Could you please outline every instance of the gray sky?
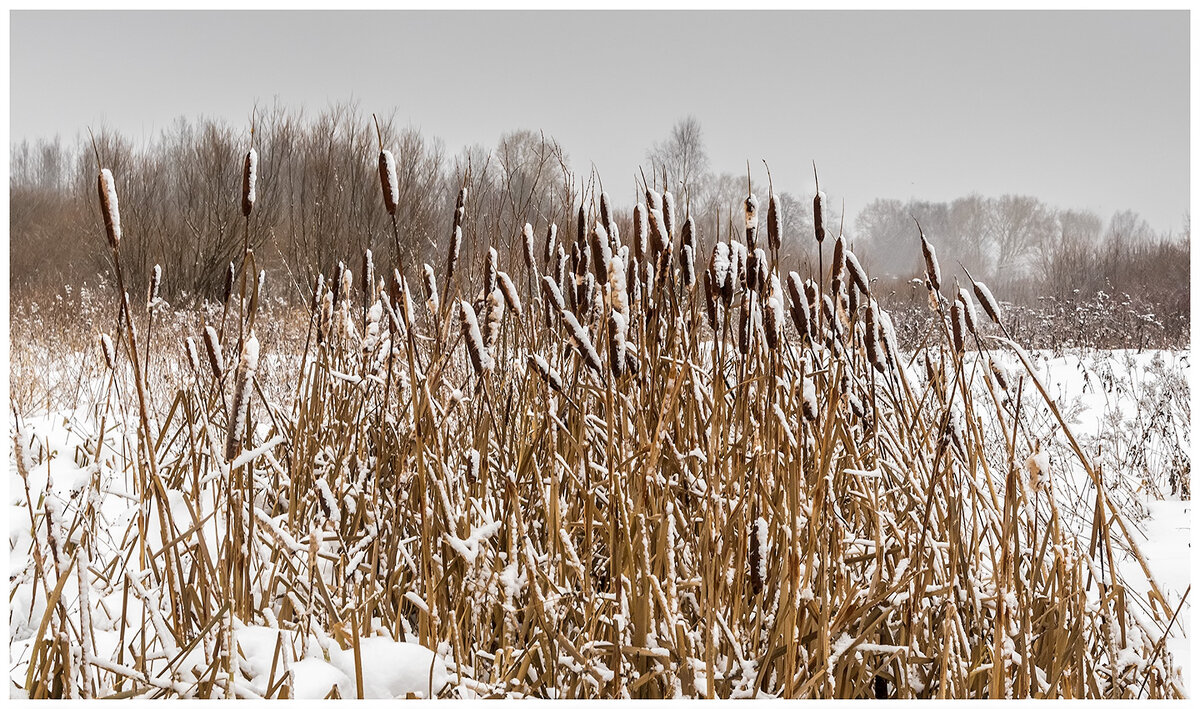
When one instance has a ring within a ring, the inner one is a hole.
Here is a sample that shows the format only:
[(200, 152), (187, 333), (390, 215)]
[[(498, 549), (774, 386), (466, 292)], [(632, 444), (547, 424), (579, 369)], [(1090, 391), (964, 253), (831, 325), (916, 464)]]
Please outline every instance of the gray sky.
[(502, 132), (517, 128), (543, 129), (561, 141), (577, 173), (595, 163), (610, 192), (623, 201), (650, 144), (665, 137), (676, 120), (691, 113), (701, 121), (713, 170), (742, 173), (749, 158), (760, 177), (765, 156), (780, 190), (810, 194), (814, 158), (831, 200), (845, 199), (849, 216), (875, 197), (947, 200), (968, 194), (1028, 193), (1054, 206), (1094, 209), (1106, 220), (1117, 209), (1135, 209), (1156, 229), (1180, 231), (1189, 200), (1189, 21), (1187, 12), (501, 12), (70, 12), (11, 13), (11, 142), (59, 134), (68, 139), (104, 123), (140, 143), (151, 139), (177, 116), (217, 116), (246, 124), (255, 101), (321, 109), (329, 102), (355, 97), (365, 112), (398, 109), (397, 118), (444, 140), (450, 155), (469, 143), (492, 147)]

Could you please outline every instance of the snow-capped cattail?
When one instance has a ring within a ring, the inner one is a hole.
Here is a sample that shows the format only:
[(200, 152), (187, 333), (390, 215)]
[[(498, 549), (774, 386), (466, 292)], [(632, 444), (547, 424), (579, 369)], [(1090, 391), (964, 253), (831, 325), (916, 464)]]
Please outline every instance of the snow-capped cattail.
[(373, 261), (373, 255), (371, 249), (366, 249), (364, 252), (361, 271), (364, 302), (364, 306), (368, 307), (375, 302), (376, 296), (374, 287), (375, 281), (375, 271)]
[(531, 275), (535, 277), (537, 268), (535, 254), (535, 242), (532, 224), (526, 223), (523, 229), (524, 254), (526, 265)]
[(753, 527), (749, 547), (749, 563), (751, 579), (751, 593), (756, 596), (762, 592), (767, 573), (767, 562), (768, 526), (766, 520), (758, 516)]
[(585, 206), (580, 204), (577, 214), (577, 228), (575, 244), (582, 246), (586, 245), (587, 236), (586, 229), (586, 221)]
[(818, 243), (822, 243), (825, 237), (825, 230), (823, 224), (823, 207), (826, 196), (824, 192), (818, 190), (813, 201), (814, 225), (815, 236)]
[(560, 312), (568, 309), (560, 289), (554, 279), (549, 276), (542, 277), (542, 287), (547, 296), (548, 300), (553, 304), (556, 310)]
[(753, 281), (749, 287), (757, 292), (761, 293), (767, 284), (767, 276), (769, 265), (765, 251), (761, 248), (756, 248), (753, 253), (751, 260), (748, 260), (748, 282), (750, 282), (750, 264), (753, 263)]
[(586, 330), (569, 310), (562, 310), (562, 318), (566, 324), (573, 343), (577, 351), (589, 368), (593, 370), (596, 375), (603, 379), (603, 370), (601, 361)]
[(788, 275), (787, 279), (791, 318), (798, 333), (802, 339), (810, 336), (809, 311), (809, 303), (800, 276), (793, 270)]
[(663, 205), (662, 209), (663, 219), (663, 224), (665, 228), (668, 243), (672, 242), (674, 230), (673, 229), (674, 225), (675, 203), (674, 198), (671, 192), (664, 190), (663, 195)]
[(833, 301), (829, 295), (826, 294), (821, 297), (821, 304), (822, 310), (825, 320), (830, 328), (834, 337), (839, 337), (841, 332), (839, 323)]
[(606, 228), (598, 222), (592, 230), (590, 239), (591, 247), (593, 271), (598, 279), (603, 279), (607, 277), (609, 263), (612, 257), (611, 248)]
[(561, 377), (548, 363), (542, 355), (530, 354), (527, 357), (527, 361), (532, 368), (545, 380), (552, 389), (560, 392), (564, 392), (564, 386)]
[(505, 308), (505, 301), (499, 287), (491, 291), (486, 300), (484, 331), (484, 342), (489, 355), (494, 357), (495, 349), (499, 339), (501, 325)]
[(855, 286), (864, 295), (869, 295), (869, 279), (865, 270), (855, 255), (849, 251), (845, 251), (845, 257), (847, 269)]
[(719, 291), (714, 288), (712, 274), (710, 270), (706, 270), (703, 277), (704, 287), (704, 296), (706, 312), (709, 324), (715, 334), (719, 327), (718, 323)]
[(440, 309), (440, 305), (434, 270), (430, 265), (426, 263), (423, 268), (424, 272), (424, 284), (427, 298), (426, 301), (430, 313), (436, 315)]
[(223, 353), (218, 334), (216, 330), (211, 326), (206, 326), (204, 333), (204, 340), (206, 353), (212, 373), (215, 379), (220, 380), (223, 375)]
[(746, 246), (736, 241), (730, 242), (731, 258), (731, 274), (734, 287), (739, 283), (744, 286), (746, 285), (748, 272), (748, 252)]
[(1000, 306), (998, 302), (985, 284), (979, 281), (973, 281), (973, 288), (981, 306), (994, 323), (1000, 324)]
[(590, 312), (596, 292), (597, 281), (593, 273), (589, 270), (585, 275), (579, 287), (577, 295), (577, 304), (581, 315), (586, 315)]
[(815, 387), (811, 380), (803, 375), (802, 370), (800, 375), (801, 383), (801, 389), (802, 407), (804, 418), (809, 421), (816, 421), (818, 413), (818, 407)]
[(325, 287), (323, 274), (318, 274), (317, 281), (312, 294), (312, 298), (310, 304), (310, 309), (313, 313), (317, 312), (323, 296)]
[(958, 290), (958, 298), (962, 303), (965, 323), (969, 332), (973, 333), (977, 333), (977, 322), (974, 302), (968, 292), (964, 289), (960, 287)]
[(650, 245), (652, 252), (656, 255), (667, 249), (670, 243), (670, 237), (665, 225), (665, 218), (661, 210), (655, 209), (649, 210), (649, 218), (651, 242)]
[(257, 312), (260, 300), (264, 294), (265, 284), (265, 269), (259, 272), (252, 295), (250, 306), (248, 312), (254, 313)]
[(610, 313), (609, 322), (610, 337), (609, 342), (610, 348), (609, 357), (611, 370), (614, 378), (618, 379), (623, 376), (625, 369), (625, 344), (628, 325), (624, 316), (614, 308)]
[(451, 281), (460, 255), (462, 240), (463, 237), (461, 227), (456, 225), (453, 231), (447, 257), (446, 274), (445, 276), (447, 287)]
[(250, 217), (256, 198), (257, 166), (258, 157), (255, 149), (251, 147), (244, 158), (241, 209), (244, 217)]
[(509, 309), (511, 309), (519, 320), (523, 313), (522, 303), (516, 288), (513, 282), (506, 272), (500, 271), (497, 275), (497, 280), (499, 288)]
[(147, 303), (148, 308), (152, 306), (159, 298), (162, 274), (162, 270), (160, 265), (156, 264), (153, 268), (148, 288)]
[(629, 305), (626, 288), (626, 280), (624, 262), (620, 257), (614, 257), (610, 262), (608, 269), (607, 280), (611, 304), (613, 309), (621, 314), (627, 325), (629, 316)]
[(235, 385), (232, 403), (233, 418), (227, 430), (225, 453), (226, 462), (232, 461), (236, 456), (246, 423), (253, 380), (258, 365), (259, 351), (259, 342), (252, 331), (243, 344), (241, 355), (235, 376)]
[(681, 249), (680, 257), (681, 271), (681, 276), (684, 287), (690, 290), (695, 286), (695, 272), (693, 246), (685, 244)]
[(557, 226), (554, 222), (548, 226), (545, 247), (545, 261), (549, 267), (556, 254), (557, 238)]
[(486, 258), (484, 288), (484, 293), (489, 294), (496, 289), (498, 266), (498, 254), (495, 248), (489, 247), (488, 253)]
[(393, 154), (387, 150), (381, 150), (379, 157), (379, 173), (384, 201), (388, 214), (394, 217), (399, 199), (399, 185), (397, 177), (395, 160)]
[(633, 222), (634, 226), (634, 260), (639, 264), (644, 257), (647, 249), (647, 242), (649, 231), (649, 225), (647, 211), (643, 204), (639, 203), (634, 206)]
[(193, 337), (189, 336), (185, 340), (184, 346), (189, 365), (195, 375), (199, 376), (201, 366), (197, 346)]
[(226, 276), (224, 284), (223, 299), (224, 304), (228, 304), (232, 295), (235, 278), (236, 270), (233, 262), (231, 261), (226, 272)]
[(477, 375), (482, 376), (485, 371), (491, 371), (493, 367), (493, 362), (485, 347), (483, 338), (474, 309), (469, 302), (462, 300), (460, 304), (460, 321), (462, 333), (466, 344), (470, 360)]
[(463, 185), (458, 195), (452, 222), (452, 232), (463, 224), (465, 217), (465, 201), (468, 195), (467, 187)]
[(940, 291), (941, 287), (941, 274), (939, 265), (934, 248), (918, 225), (922, 249), (926, 267), (926, 274), (934, 292)]
[(989, 358), (989, 368), (996, 383), (1001, 390), (1006, 393), (1010, 390), (1009, 376), (1004, 367), (1000, 366), (995, 359)]
[(98, 178), (98, 192), (101, 205), (107, 238), (111, 248), (117, 250), (121, 236), (121, 228), (118, 199), (113, 176), (109, 168), (102, 168)]
[(115, 368), (115, 351), (112, 341), (107, 334), (101, 334), (100, 337), (101, 352), (107, 368), (111, 370)]
[(750, 250), (755, 250), (758, 224), (758, 202), (756, 197), (751, 192), (744, 202), (744, 219), (746, 243)]
[(841, 293), (846, 264), (845, 250), (845, 241), (842, 235), (838, 235), (834, 242), (833, 257), (830, 274), (830, 279), (832, 288), (835, 293)]
[(768, 240), (768, 247), (777, 252), (781, 247), (781, 225), (780, 221), (781, 209), (780, 197), (776, 194), (772, 193), (769, 198), (767, 218)]
[(955, 351), (959, 354), (963, 353), (965, 345), (966, 324), (961, 301), (955, 300), (951, 307), (952, 338)]
[(1035, 495), (1040, 491), (1049, 472), (1049, 454), (1042, 450), (1040, 440), (1035, 440), (1034, 452), (1027, 460), (1025, 466), (1029, 474), (1028, 485), (1028, 490), (1031, 495)]
[(867, 305), (864, 321), (864, 342), (868, 361), (880, 374), (885, 371), (882, 353), (880, 347), (879, 330), (876, 305), (875, 300), (870, 300)]
[(351, 295), (353, 290), (353, 272), (349, 269), (339, 262), (340, 280), (340, 289), (338, 294), (339, 302), (343, 301), (347, 302), (351, 299)]
[(770, 277), (765, 306), (765, 336), (769, 349), (775, 349), (783, 338), (783, 329), (785, 320), (782, 290), (778, 276), (772, 272)]
[(804, 285), (804, 291), (806, 299), (809, 304), (809, 315), (810, 335), (814, 338), (819, 337), (818, 326), (819, 328), (818, 309), (820, 306), (819, 295), (820, 291), (818, 286), (812, 279), (808, 279)]
[(741, 304), (738, 336), (738, 348), (740, 353), (744, 356), (748, 355), (753, 343), (752, 342), (753, 336), (755, 331), (754, 322), (757, 311), (755, 303), (748, 297), (743, 297)]
[(714, 246), (712, 257), (710, 263), (710, 270), (712, 274), (713, 286), (715, 290), (720, 291), (724, 290), (730, 275), (730, 257), (728, 244), (718, 241)]
[(647, 209), (650, 210), (662, 210), (662, 200), (660, 194), (652, 188), (647, 187), (645, 192)]

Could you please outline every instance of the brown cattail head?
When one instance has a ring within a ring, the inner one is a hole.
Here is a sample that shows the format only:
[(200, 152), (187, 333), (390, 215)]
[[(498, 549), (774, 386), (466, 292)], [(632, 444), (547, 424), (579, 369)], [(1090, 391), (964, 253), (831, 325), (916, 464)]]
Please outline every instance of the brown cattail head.
[(490, 247), (487, 254), (485, 271), (484, 290), (485, 297), (490, 294), (496, 289), (497, 285), (498, 259), (498, 254), (495, 248)]
[(213, 377), (218, 380), (222, 379), (223, 373), (223, 354), (217, 331), (211, 326), (206, 326), (204, 333), (204, 341), (207, 357)]
[(399, 188), (394, 157), (389, 150), (381, 150), (379, 157), (379, 173), (384, 201), (388, 214), (394, 216), (396, 211), (399, 199)]
[(652, 251), (656, 256), (669, 247), (670, 241), (670, 236), (667, 230), (666, 225), (665, 218), (661, 210), (655, 209), (649, 210), (649, 219)]
[(375, 271), (373, 261), (373, 255), (371, 249), (364, 250), (362, 265), (362, 283), (365, 307), (373, 305), (376, 298), (375, 287)]
[(223, 303), (228, 304), (232, 295), (235, 278), (236, 270), (233, 262), (231, 261), (228, 266), (224, 286)]
[(535, 241), (533, 226), (527, 222), (524, 226), (522, 232), (524, 247), (524, 255), (526, 265), (531, 275), (536, 272)]
[(823, 191), (818, 190), (813, 200), (814, 228), (816, 239), (818, 243), (822, 243), (825, 237), (825, 231), (823, 223), (823, 204), (826, 196)]
[(590, 236), (593, 271), (598, 279), (607, 279), (608, 265), (612, 258), (611, 247), (606, 228), (598, 222), (594, 227)]
[(152, 307), (155, 301), (159, 300), (162, 275), (162, 270), (160, 265), (156, 264), (153, 268), (148, 288), (147, 303), (148, 308)]
[(693, 248), (690, 244), (686, 244), (681, 247), (680, 258), (681, 276), (684, 287), (690, 290), (694, 288), (696, 280)]
[(646, 254), (649, 227), (647, 211), (643, 204), (639, 203), (634, 206), (634, 214), (633, 218), (634, 228), (634, 241), (633, 248), (634, 260), (639, 264)]
[(830, 279), (832, 287), (835, 293), (840, 293), (846, 266), (845, 247), (845, 241), (842, 235), (838, 235), (834, 241), (833, 258), (830, 275)]
[(109, 169), (102, 168), (98, 178), (98, 191), (107, 237), (110, 247), (114, 250), (118, 249), (121, 236), (121, 228), (118, 199), (113, 176)]
[(455, 225), (451, 238), (450, 247), (447, 256), (446, 277), (446, 283), (448, 288), (453, 275), (459, 258), (463, 238), (462, 233), (461, 226)]
[(436, 314), (440, 309), (439, 297), (437, 289), (435, 274), (432, 266), (426, 263), (423, 268), (424, 274), (424, 284), (427, 298), (426, 303), (431, 314)]
[(469, 192), (465, 186), (460, 189), (456, 203), (452, 224), (452, 232), (457, 228), (462, 226), (465, 216), (465, 201)]
[(869, 295), (869, 279), (865, 270), (855, 255), (848, 250), (845, 253), (846, 267), (856, 288), (864, 295)]
[[(710, 263), (710, 271), (712, 275), (713, 289), (721, 294), (727, 305), (732, 297), (732, 281), (730, 253), (728, 244), (718, 241), (714, 246), (713, 254)], [(728, 296), (725, 295), (728, 290)]]
[(471, 362), (475, 372), (479, 376), (483, 376), (484, 372), (493, 370), (493, 362), (485, 347), (483, 338), (474, 309), (469, 302), (462, 300), (460, 304), (460, 320), (461, 328)]
[(881, 374), (885, 372), (883, 354), (881, 350), (880, 337), (876, 303), (872, 298), (867, 305), (864, 321), (864, 340), (868, 362)]
[(495, 349), (499, 340), (500, 330), (505, 310), (505, 300), (498, 286), (490, 292), (485, 302), (484, 342), (489, 355), (494, 358)]
[(537, 372), (548, 384), (553, 389), (560, 392), (564, 392), (564, 385), (561, 377), (548, 363), (542, 355), (530, 354), (527, 357), (527, 361), (533, 370)]
[(653, 188), (647, 187), (645, 191), (647, 210), (662, 210), (662, 200), (660, 194), (655, 190)]
[(573, 345), (588, 367), (599, 377), (603, 380), (604, 377), (602, 363), (587, 331), (579, 322), (573, 313), (565, 309), (561, 314), (564, 322), (567, 326)]
[(941, 273), (935, 250), (918, 225), (923, 255), (925, 261), (926, 269), (926, 275), (930, 284), (935, 292), (940, 291), (941, 287)]
[(497, 275), (497, 280), (500, 291), (509, 309), (513, 312), (519, 321), (523, 313), (522, 303), (515, 285), (507, 273), (500, 271)]
[(974, 334), (978, 333), (977, 326), (977, 319), (973, 300), (968, 292), (964, 289), (960, 287), (958, 290), (958, 300), (961, 301), (965, 321), (968, 331)]
[(716, 334), (719, 328), (718, 319), (718, 300), (719, 292), (713, 287), (713, 279), (711, 270), (705, 270), (703, 278), (704, 286), (704, 298), (707, 318), (710, 326)]
[(756, 238), (758, 226), (758, 202), (756, 197), (751, 192), (744, 201), (744, 221), (746, 241), (749, 250), (754, 250), (756, 246)]
[(982, 307), (992, 321), (998, 325), (1000, 322), (1000, 305), (986, 285), (979, 281), (973, 281), (973, 287), (976, 295)]
[(602, 225), (607, 226), (612, 221), (610, 207), (610, 201), (607, 193), (602, 193), (600, 199), (600, 221)]
[(549, 267), (556, 253), (557, 231), (557, 227), (556, 223), (551, 223), (548, 227), (545, 245), (544, 260)]
[(611, 373), (615, 379), (620, 379), (625, 372), (625, 349), (626, 333), (628, 326), (624, 315), (613, 308), (609, 316), (609, 360)]
[(780, 220), (781, 208), (780, 197), (776, 194), (772, 193), (769, 198), (767, 218), (768, 242), (768, 247), (777, 252), (781, 247), (781, 224)]
[(256, 198), (257, 166), (258, 157), (255, 149), (252, 146), (245, 156), (244, 162), (241, 209), (244, 217), (250, 217)]
[(112, 341), (107, 334), (100, 334), (100, 340), (101, 350), (103, 358), (108, 369), (112, 370), (115, 366), (115, 351)]
[(785, 320), (782, 289), (777, 275), (773, 272), (769, 278), (765, 308), (765, 335), (768, 346), (772, 350), (776, 349), (783, 338), (783, 330)]
[(582, 203), (579, 207), (577, 215), (577, 221), (576, 244), (582, 245), (586, 244), (587, 235), (586, 230), (586, 219), (585, 208)]
[(666, 231), (668, 243), (672, 241), (673, 237), (673, 233), (675, 209), (675, 202), (672, 194), (668, 191), (663, 191), (663, 205), (662, 209), (663, 219), (663, 223)]
[(237, 454), (248, 413), (253, 380), (258, 365), (259, 351), (259, 342), (252, 331), (243, 344), (241, 355), (235, 377), (235, 386), (232, 404), (232, 419), (227, 430), (225, 453), (226, 462), (232, 462)]
[(192, 370), (194, 375), (199, 376), (201, 366), (197, 346), (193, 337), (189, 336), (185, 340), (184, 346), (189, 365)]
[(817, 314), (817, 310), (820, 306), (818, 284), (809, 278), (804, 285), (804, 291), (806, 299), (809, 304), (809, 319), (810, 335), (815, 339), (819, 334), (818, 330), (819, 326)]
[(957, 354), (962, 354), (965, 346), (966, 322), (961, 301), (955, 300), (951, 307), (951, 317), (953, 346)]
[(788, 274), (787, 280), (789, 297), (791, 302), (790, 313), (798, 334), (804, 339), (810, 337), (809, 313), (810, 309), (809, 302), (799, 275), (794, 270)]

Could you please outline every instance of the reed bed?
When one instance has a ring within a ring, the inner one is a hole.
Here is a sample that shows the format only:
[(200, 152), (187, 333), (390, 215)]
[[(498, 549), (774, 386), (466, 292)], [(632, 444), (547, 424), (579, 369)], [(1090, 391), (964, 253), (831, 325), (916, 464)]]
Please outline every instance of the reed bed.
[[(14, 691), (29, 697), (297, 697), (307, 664), (343, 656), (348, 680), (320, 689), (326, 696), (373, 696), (373, 642), (426, 648), (424, 696), (630, 697), (1169, 698), (1182, 696), (1181, 678), (1163, 642), (1176, 617), (1141, 559), (1142, 579), (1122, 578), (1114, 554), (1140, 555), (1133, 531), (1022, 351), (1006, 334), (1006, 315), (985, 285), (940, 269), (934, 244), (914, 223), (912, 244), (925, 255), (929, 324), (917, 346), (900, 350), (890, 316), (873, 297), (872, 280), (843, 238), (824, 228), (816, 196), (816, 234), (779, 234), (778, 198), (748, 195), (735, 227), (702, 239), (700, 222), (661, 185), (650, 183), (625, 243), (604, 194), (590, 195), (560, 221), (526, 226), (513, 253), (488, 250), (478, 269), (459, 262), (466, 189), (446, 225), (451, 246), (443, 266), (383, 261), (376, 253), (313, 282), (306, 320), (289, 322), (293, 351), (260, 349), (258, 333), (271, 326), (249, 244), (229, 275), (223, 304), (205, 312), (185, 342), (154, 340), (153, 319), (114, 297), (115, 322), (95, 356), (103, 373), (72, 457), (87, 477), (71, 496), (55, 492), (51, 457), (32, 449), (18, 419), (13, 440), (29, 525), (9, 593), (27, 613), (9, 624), (36, 629), (14, 655)], [(107, 169), (99, 177), (100, 205), (121, 293), (119, 201)], [(821, 242), (820, 272), (781, 271), (779, 245), (792, 238)], [(1051, 416), (1073, 459), (1049, 457), (1024, 419), (1032, 409)], [(382, 202), (395, 222), (395, 159), (380, 145)], [(250, 230), (258, 160), (247, 152), (241, 205)], [(1024, 364), (1017, 371), (991, 362), (1001, 351)], [(1073, 475), (1087, 494), (1061, 495)]]

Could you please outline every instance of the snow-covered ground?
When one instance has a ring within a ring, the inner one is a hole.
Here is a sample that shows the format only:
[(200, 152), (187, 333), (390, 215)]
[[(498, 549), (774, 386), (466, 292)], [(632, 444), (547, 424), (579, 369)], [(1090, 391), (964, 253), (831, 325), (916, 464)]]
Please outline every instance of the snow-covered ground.
[[(1191, 501), (1181, 486), (1190, 473), (1190, 416), (1187, 386), (1189, 352), (1117, 352), (1053, 355), (1032, 352), (1035, 369), (1087, 453), (1103, 468), (1114, 499), (1120, 499), (1140, 550), (1149, 565), (1169, 607), (1174, 609), (1190, 587)], [(52, 529), (53, 547), (64, 550), (81, 530), (62, 528), (89, 493), (98, 513), (97, 524), (102, 530), (91, 564), (116, 547), (135, 514), (131, 482), (108, 464), (121, 443), (109, 417), (105, 451), (98, 464), (90, 462), (96, 436), (99, 423), (94, 411), (80, 410), (19, 418), (9, 430), (20, 442), (25, 464), (10, 456), (9, 515), (10, 541), (10, 695), (20, 697), (45, 610), (44, 579), (35, 574), (31, 526), (41, 535)], [(317, 627), (305, 633), (265, 625), (233, 626), (238, 646), (241, 680), (227, 691), (250, 698), (275, 692), (282, 681), (294, 698), (323, 698), (335, 687), (341, 697), (356, 697), (360, 675), (364, 698), (387, 698), (436, 694), (448, 684), (456, 686), (457, 696), (474, 696), (471, 680), (454, 674), (449, 647), (431, 648), (395, 640), (385, 629), (377, 628), (359, 639), (358, 662), (345, 637), (333, 638)], [(120, 627), (122, 587), (89, 583), (87, 609), (80, 609), (80, 585), (73, 581), (63, 585), (62, 592), (73, 623), (88, 615), (95, 632), (91, 661), (96, 665), (116, 664), (122, 630), (133, 633), (142, 628)], [(1181, 668), (1190, 693), (1191, 597), (1183, 606), (1165, 647)], [(1065, 461), (1070, 455), (1043, 406), (1029, 406), (1029, 425), (1035, 436), (1044, 430), (1050, 455)], [(1078, 470), (1074, 480), (1055, 481), (1061, 493), (1079, 496), (1081, 507), (1087, 509), (1086, 476)], [(1126, 553), (1118, 562), (1132, 588), (1143, 592), (1144, 579), (1134, 555)], [(184, 667), (177, 666), (153, 679), (163, 688), (186, 691)], [(1013, 372), (1021, 368), (1013, 354), (997, 354)], [(204, 664), (204, 648), (198, 646), (184, 660)], [(70, 562), (64, 557), (42, 561), (66, 571)], [(45, 526), (39, 518), (45, 513), (58, 523)]]

